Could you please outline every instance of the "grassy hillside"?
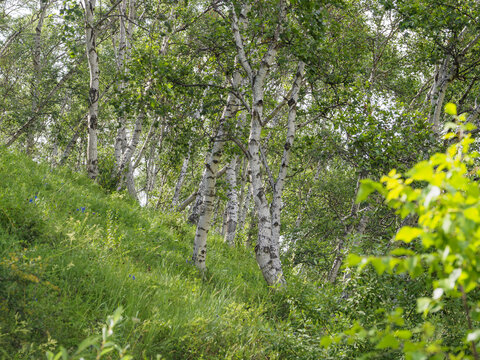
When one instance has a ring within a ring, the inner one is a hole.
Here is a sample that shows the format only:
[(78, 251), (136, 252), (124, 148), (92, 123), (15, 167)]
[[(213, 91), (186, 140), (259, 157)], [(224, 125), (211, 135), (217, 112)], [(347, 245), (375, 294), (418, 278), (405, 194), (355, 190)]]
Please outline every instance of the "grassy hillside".
[[(316, 358), (315, 351), (302, 345), (293, 326), (292, 313), (286, 307), (289, 302), (286, 293), (279, 297), (270, 293), (266, 287), (250, 250), (227, 248), (219, 238), (212, 237), (209, 247), (207, 279), (202, 280), (189, 262), (194, 231), (177, 216), (162, 214), (139, 206), (122, 194), (109, 195), (87, 178), (64, 169), (52, 170), (46, 165), (37, 164), (20, 155), (0, 151), (0, 357), (7, 359), (45, 358), (45, 352), (63, 346), (71, 353), (82, 340), (92, 335), (100, 334), (106, 318), (120, 306), (124, 309), (124, 319), (115, 329), (113, 337), (118, 344), (129, 345), (128, 352), (136, 359), (234, 359)], [(85, 357), (95, 357), (95, 348), (90, 347), (91, 353)]]

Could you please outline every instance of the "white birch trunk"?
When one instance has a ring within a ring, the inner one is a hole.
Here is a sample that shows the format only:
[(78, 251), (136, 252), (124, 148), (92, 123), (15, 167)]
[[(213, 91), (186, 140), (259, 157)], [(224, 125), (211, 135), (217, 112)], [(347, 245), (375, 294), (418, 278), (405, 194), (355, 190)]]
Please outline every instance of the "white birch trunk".
[[(207, 237), (210, 228), (215, 196), (215, 187), (217, 172), (224, 146), (225, 136), (223, 128), (223, 120), (218, 132), (214, 140), (214, 143), (205, 165), (205, 174), (203, 204), (203, 209), (198, 220), (194, 242), (194, 247), (192, 259), (196, 267), (203, 273), (206, 269)], [(225, 119), (230, 115), (230, 108), (228, 102), (231, 101), (231, 94), (225, 108), (222, 118)]]
[(87, 160), (87, 170), (88, 176), (92, 179), (96, 179), (98, 175), (98, 163), (97, 140), (98, 105), (99, 95), (99, 66), (96, 45), (96, 31), (94, 21), (94, 17), (96, 0), (84, 0), (85, 16), (86, 44), (87, 55), (90, 75), (89, 100), (88, 129)]
[(190, 213), (188, 217), (188, 221), (190, 224), (197, 225), (200, 215), (203, 204), (203, 196), (205, 192), (205, 188), (207, 173), (207, 169), (205, 168), (202, 175), (202, 178), (199, 184), (197, 193), (196, 194), (196, 198), (194, 203), (192, 207), (191, 208)]
[[(201, 180), (198, 187), (198, 191), (195, 193), (196, 198), (194, 204), (191, 209), (190, 213), (187, 220), (190, 224), (197, 225), (200, 215), (203, 211), (203, 205), (205, 189), (206, 179), (208, 173), (205, 168)], [(226, 166), (217, 172), (217, 179), (221, 177), (222, 175), (226, 173)]]
[[(41, 75), (42, 66), (41, 65), (41, 37), (43, 24), (46, 13), (48, 2), (40, 0), (39, 3), (39, 18), (37, 24), (35, 28), (34, 41), (34, 47), (32, 55), (33, 69), (32, 92), (32, 114), (35, 113), (39, 103), (39, 90)], [(27, 154), (32, 154), (34, 147), (34, 132), (33, 130), (27, 134)]]
[(441, 66), (439, 67), (435, 77), (434, 82), (431, 93), (431, 111), (429, 117), (429, 121), (432, 125), (435, 132), (440, 132), (440, 118), (443, 112), (443, 105), (445, 96), (449, 83), (453, 80), (454, 72), (454, 67), (450, 63), (451, 57), (447, 56), (444, 60)]
[[(228, 245), (233, 246), (235, 245), (235, 238), (236, 236), (240, 204), (239, 204), (237, 184), (238, 173), (240, 169), (238, 162), (239, 156), (235, 154), (227, 167), (226, 179), (229, 186), (228, 188), (227, 195), (228, 201), (226, 206), (225, 229), (225, 233), (223, 234), (224, 240)], [(236, 128), (240, 129), (244, 127), (246, 120), (246, 115), (243, 111), (240, 115)], [(237, 89), (241, 82), (241, 78), (239, 73), (235, 71), (233, 85)], [(238, 111), (238, 101), (234, 111)]]
[(225, 225), (225, 231), (222, 235), (224, 236), (224, 240), (229, 246), (234, 246), (235, 242), (235, 238), (238, 219), (238, 209), (239, 205), (238, 203), (237, 188), (236, 177), (237, 179), (236, 169), (237, 165), (238, 155), (235, 155), (232, 159), (228, 165), (226, 173), (226, 179), (229, 185), (227, 194), (228, 200), (226, 208)]
[[(126, 28), (125, 21), (127, 2), (126, 0), (122, 0), (119, 9), (119, 17), (120, 25), (118, 49), (116, 53), (116, 57), (117, 71), (121, 78), (125, 73), (125, 59), (127, 51)], [(125, 117), (123, 113), (118, 120), (119, 126), (117, 132), (116, 140), (114, 146), (114, 155), (116, 160), (117, 168), (119, 168), (122, 160), (122, 156), (125, 150), (127, 143), (126, 138)], [(123, 89), (125, 88), (125, 83), (123, 79), (120, 79), (117, 85), (120, 96), (122, 96)]]
[(195, 192), (188, 197), (180, 204), (176, 207), (175, 211), (179, 212), (183, 211), (186, 207), (194, 201), (197, 195), (197, 193)]
[[(220, 122), (219, 130), (214, 142), (212, 152), (206, 164), (206, 168), (205, 186), (203, 200), (203, 207), (198, 220), (196, 233), (194, 243), (194, 250), (192, 258), (197, 268), (203, 273), (206, 269), (206, 244), (208, 232), (211, 224), (211, 217), (213, 209), (213, 203), (215, 196), (215, 187), (219, 162), (223, 151), (225, 132), (224, 128), (225, 122), (236, 114), (238, 107), (238, 100), (233, 94), (229, 94), (226, 103)], [(236, 89), (240, 86), (241, 80), (241, 75), (235, 70), (232, 83), (233, 88)], [(239, 61), (237, 56), (234, 63)]]
[(131, 160), (139, 141), (143, 126), (144, 116), (145, 116), (142, 111), (137, 117), (132, 137), (130, 142), (126, 148), (123, 155), (120, 163), (117, 170), (117, 176), (120, 176), (127, 166), (130, 166)]
[(251, 205), (252, 195), (252, 189), (250, 184), (247, 189), (245, 199), (243, 203), (242, 209), (239, 216), (238, 227), (238, 231), (243, 232), (244, 230), (246, 218), (249, 209)]
[(281, 224), (281, 210), (283, 206), (282, 200), (282, 196), (285, 184), (290, 157), (296, 130), (296, 117), (298, 97), (302, 82), (305, 65), (302, 61), (300, 61), (297, 70), (293, 86), (292, 85), (291, 97), (288, 101), (289, 110), (288, 114), (287, 133), (282, 159), (277, 179), (275, 183), (273, 198), (271, 209), (272, 219), (272, 244), (277, 245), (277, 247), (279, 243)]
[(275, 58), (277, 53), (277, 45), (280, 35), (282, 24), (285, 18), (285, 3), (282, 1), (279, 8), (280, 12), (279, 21), (269, 47), (262, 59), (258, 70), (254, 73), (245, 53), (243, 43), (238, 24), (239, 24), (235, 11), (234, 6), (232, 6), (232, 28), (234, 39), (236, 44), (239, 61), (246, 73), (252, 85), (252, 91), (251, 122), (248, 149), (250, 169), (250, 174), (258, 220), (258, 234), (257, 245), (255, 246), (256, 260), (268, 285), (285, 284), (282, 267), (279, 255), (278, 244), (274, 244), (272, 240), (272, 222), (270, 210), (263, 183), (263, 178), (261, 168), (260, 142), (263, 116), (263, 103), (265, 79), (269, 69)]
[(128, 168), (125, 181), (126, 183), (127, 190), (132, 197), (138, 202), (139, 201), (135, 185), (135, 181), (133, 171), (133, 167), (131, 163), (130, 163), (128, 167)]

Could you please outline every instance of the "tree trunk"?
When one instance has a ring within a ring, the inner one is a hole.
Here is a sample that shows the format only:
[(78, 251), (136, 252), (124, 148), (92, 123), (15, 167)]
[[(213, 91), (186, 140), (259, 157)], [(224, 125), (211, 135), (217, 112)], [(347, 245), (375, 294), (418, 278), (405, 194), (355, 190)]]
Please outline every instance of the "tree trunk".
[(443, 61), (441, 65), (437, 68), (437, 72), (434, 79), (434, 82), (431, 93), (431, 111), (429, 117), (429, 121), (432, 125), (435, 132), (440, 132), (440, 118), (443, 112), (443, 105), (445, 96), (448, 86), (453, 79), (455, 71), (454, 65), (450, 64), (451, 56), (447, 56)]
[(118, 177), (121, 175), (125, 168), (130, 167), (132, 157), (135, 151), (139, 141), (143, 126), (143, 123), (145, 114), (142, 111), (137, 117), (132, 137), (130, 142), (126, 148), (123, 154), (122, 159), (117, 168), (116, 173)]
[(239, 60), (247, 75), (252, 85), (251, 123), (248, 144), (248, 150), (250, 169), (250, 174), (258, 220), (258, 234), (257, 245), (255, 246), (256, 260), (268, 285), (285, 284), (279, 253), (278, 244), (273, 244), (272, 229), (272, 220), (268, 202), (264, 188), (261, 167), (260, 143), (262, 126), (264, 88), (266, 75), (277, 54), (277, 44), (279, 40), (283, 22), (285, 18), (286, 4), (282, 0), (279, 5), (279, 20), (269, 46), (260, 63), (259, 69), (254, 72), (246, 56), (242, 39), (239, 28), (239, 22), (233, 5), (232, 8), (232, 29)]
[[(208, 173), (205, 169), (198, 187), (198, 191), (196, 192), (196, 196), (194, 204), (192, 207), (187, 221), (193, 225), (197, 225), (200, 215), (203, 211), (203, 195), (205, 191), (205, 187), (206, 177)], [(217, 172), (217, 179), (221, 177), (222, 175), (226, 173), (226, 166)]]
[[(125, 75), (125, 65), (126, 55), (128, 51), (127, 46), (125, 21), (127, 2), (126, 0), (122, 0), (119, 9), (119, 19), (120, 25), (118, 49), (116, 55), (117, 72), (120, 78), (120, 79), (117, 83), (119, 93), (119, 97), (121, 97), (125, 87), (125, 83), (122, 76)], [(118, 124), (117, 134), (114, 146), (114, 154), (117, 166), (118, 169), (122, 160), (122, 156), (127, 145), (125, 120), (125, 116), (122, 111), (118, 119)], [(120, 105), (121, 111), (123, 107), (123, 102)]]
[(86, 45), (87, 54), (90, 76), (89, 96), (88, 133), (87, 156), (87, 170), (88, 176), (92, 179), (96, 179), (98, 175), (98, 163), (97, 140), (98, 105), (99, 95), (99, 66), (96, 45), (96, 32), (94, 20), (94, 16), (96, 0), (84, 0), (85, 15)]
[(272, 243), (278, 246), (280, 237), (281, 221), (281, 210), (283, 206), (282, 200), (282, 196), (285, 184), (290, 157), (296, 130), (296, 118), (297, 104), (299, 96), (299, 92), (301, 87), (305, 65), (302, 61), (300, 61), (297, 70), (291, 93), (291, 97), (288, 101), (289, 110), (288, 114), (287, 133), (285, 144), (280, 167), (274, 189), (273, 199), (271, 208), (272, 220)]
[(240, 212), (238, 224), (238, 228), (237, 233), (242, 232), (244, 232), (245, 223), (247, 214), (249, 209), (251, 205), (252, 195), (252, 189), (250, 183), (246, 189), (246, 193), (245, 198), (243, 201), (243, 205)]
[(197, 195), (197, 193), (195, 192), (188, 197), (180, 204), (176, 207), (175, 211), (179, 212), (183, 211), (186, 207), (194, 201)]
[[(40, 0), (39, 3), (39, 18), (35, 29), (34, 40), (34, 47), (32, 55), (33, 68), (32, 91), (32, 106), (31, 104), (32, 114), (36, 111), (39, 102), (39, 89), (41, 77), (41, 72), (42, 68), (41, 63), (41, 37), (43, 24), (46, 13), (48, 2)], [(32, 154), (34, 149), (35, 131), (31, 130), (27, 135), (27, 148), (26, 150), (27, 154)]]
[[(214, 140), (214, 143), (211, 154), (206, 164), (205, 173), (205, 186), (203, 200), (203, 209), (198, 220), (196, 233), (194, 243), (194, 250), (192, 258), (197, 268), (203, 273), (206, 269), (206, 244), (213, 208), (213, 203), (215, 196), (215, 189), (218, 167), (223, 150), (226, 135), (224, 130), (225, 122), (236, 114), (238, 107), (238, 100), (234, 95), (230, 93), (227, 98), (226, 104), (222, 116), (220, 120), (220, 124), (218, 133)], [(241, 77), (238, 71), (234, 71), (232, 85), (235, 90), (241, 85)], [(239, 61), (237, 56), (234, 63)]]
[[(198, 220), (194, 242), (194, 247), (192, 259), (196, 267), (203, 273), (206, 269), (207, 237), (211, 223), (210, 224), (215, 198), (215, 186), (217, 173), (219, 164), (223, 150), (225, 138), (225, 134), (223, 128), (223, 120), (218, 132), (214, 139), (214, 143), (210, 154), (205, 165), (205, 177), (204, 186), (203, 209)], [(230, 116), (230, 110), (229, 101), (231, 101), (231, 95), (230, 95), (222, 117), (224, 120)]]
[(234, 155), (231, 161), (227, 166), (226, 177), (229, 186), (227, 194), (228, 200), (226, 208), (225, 225), (225, 231), (223, 234), (225, 243), (231, 246), (234, 246), (235, 242), (236, 229), (238, 220), (238, 198), (237, 194), (236, 171), (238, 155)]
[[(229, 186), (228, 188), (227, 195), (228, 201), (226, 206), (225, 229), (225, 233), (223, 234), (224, 240), (228, 245), (233, 246), (235, 245), (235, 241), (239, 212), (239, 204), (237, 184), (238, 172), (240, 171), (240, 167), (238, 163), (239, 156), (235, 154), (227, 166), (226, 179)], [(246, 119), (246, 115), (242, 111), (242, 113), (237, 124), (237, 129), (240, 129), (244, 127)], [(234, 82), (236, 83), (240, 83), (240, 78)], [(240, 77), (237, 71), (234, 76)]]

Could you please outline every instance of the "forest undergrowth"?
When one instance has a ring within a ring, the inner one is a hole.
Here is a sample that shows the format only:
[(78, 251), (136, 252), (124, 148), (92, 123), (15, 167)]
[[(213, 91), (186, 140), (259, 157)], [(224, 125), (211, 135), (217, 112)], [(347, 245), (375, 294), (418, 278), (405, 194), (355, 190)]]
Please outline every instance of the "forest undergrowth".
[[(86, 177), (66, 169), (52, 170), (46, 164), (38, 164), (22, 155), (0, 152), (0, 356), (5, 359), (45, 358), (45, 353), (64, 347), (69, 354), (74, 353), (79, 343), (92, 336), (99, 335), (107, 317), (120, 307), (124, 309), (121, 323), (114, 328), (113, 340), (135, 358), (198, 359), (235, 359), (316, 358), (320, 336), (318, 321), (296, 310), (300, 298), (307, 302), (325, 291), (314, 284), (308, 284), (292, 278), (288, 291), (277, 294), (267, 288), (255, 262), (252, 249), (241, 247), (233, 249), (224, 244), (220, 237), (213, 237), (209, 246), (211, 266), (203, 279), (191, 263), (191, 244), (195, 230), (187, 226), (180, 215), (159, 213), (150, 209), (143, 209), (125, 194), (118, 193), (108, 194)], [(96, 358), (101, 344), (92, 343), (82, 354), (85, 359)], [(112, 359), (121, 356), (116, 351), (108, 354)]]

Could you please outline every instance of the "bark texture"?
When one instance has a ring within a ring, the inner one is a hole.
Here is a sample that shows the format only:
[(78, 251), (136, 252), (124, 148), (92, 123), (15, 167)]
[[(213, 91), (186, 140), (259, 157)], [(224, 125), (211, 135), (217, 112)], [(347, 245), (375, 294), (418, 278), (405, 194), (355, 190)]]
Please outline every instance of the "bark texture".
[[(277, 47), (286, 13), (286, 4), (282, 0), (279, 5), (279, 14), (276, 28), (267, 50), (261, 60), (257, 71), (254, 71), (246, 56), (242, 37), (240, 33), (239, 22), (235, 9), (232, 3), (232, 30), (239, 60), (251, 84), (252, 95), (251, 116), (250, 133), (248, 143), (248, 151), (250, 175), (258, 221), (258, 236), (255, 250), (257, 262), (268, 285), (284, 284), (285, 280), (279, 255), (279, 247), (273, 236), (272, 221), (269, 204), (265, 193), (262, 169), (261, 151), (260, 144), (263, 119), (263, 104), (265, 80), (269, 70), (277, 54)], [(245, 17), (246, 13), (240, 15)]]
[(96, 179), (98, 175), (98, 162), (97, 139), (98, 110), (99, 92), (99, 67), (98, 56), (96, 46), (96, 32), (94, 19), (96, 0), (84, 0), (85, 16), (86, 46), (90, 77), (89, 92), (88, 103), (89, 101), (88, 126), (87, 155), (87, 174), (92, 179)]
[[(48, 3), (41, 0), (39, 0), (39, 16), (37, 24), (35, 28), (34, 39), (34, 46), (32, 54), (33, 71), (32, 88), (32, 106), (31, 104), (32, 113), (36, 113), (35, 112), (39, 103), (39, 99), (41, 72), (42, 71), (41, 58), (42, 53), (41, 50), (42, 46), (41, 39), (43, 24), (47, 9)], [(35, 135), (34, 131), (30, 131), (27, 135), (27, 154), (32, 154), (34, 146), (34, 137)]]

